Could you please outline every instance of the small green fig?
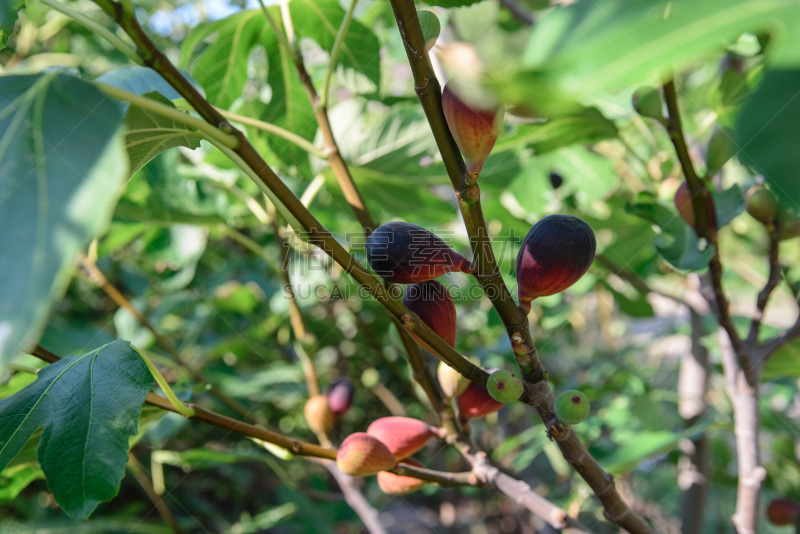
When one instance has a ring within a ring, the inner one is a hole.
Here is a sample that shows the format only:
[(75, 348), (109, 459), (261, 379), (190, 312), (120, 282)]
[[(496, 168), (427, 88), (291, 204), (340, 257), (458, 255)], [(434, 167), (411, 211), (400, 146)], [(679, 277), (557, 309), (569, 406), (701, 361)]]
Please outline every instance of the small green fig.
[[(392, 495), (404, 495), (416, 491), (425, 485), (428, 482), (414, 477), (398, 475), (390, 472), (382, 471), (377, 474), (377, 481), (380, 488), (383, 492)], [(405, 458), (403, 462), (416, 467), (424, 467), (421, 463), (411, 458)]]
[(574, 425), (580, 423), (587, 417), (590, 412), (590, 403), (588, 397), (582, 392), (575, 390), (568, 390), (558, 395), (555, 400), (554, 407), (555, 414), (562, 423), (569, 425)]
[(394, 468), (397, 462), (394, 456), (384, 443), (373, 436), (362, 432), (358, 432), (348, 436), (341, 444), (337, 453), (336, 464), (340, 471), (351, 476), (369, 476)]
[(633, 108), (642, 116), (651, 118), (660, 119), (664, 118), (663, 109), (663, 103), (661, 95), (655, 88), (647, 86), (642, 86), (635, 90), (632, 97)]
[(444, 395), (449, 398), (459, 397), (467, 388), (470, 382), (468, 379), (463, 376), (457, 371), (442, 361), (440, 361), (437, 370), (437, 376)]
[(513, 402), (519, 399), (523, 391), (523, 383), (516, 375), (504, 369), (498, 369), (491, 374), (487, 381), (486, 388), (489, 394), (497, 401), (506, 404)]
[(443, 89), (442, 100), (443, 112), (449, 128), (459, 148), (464, 156), (468, 174), (473, 180), (477, 179), (495, 143), (500, 131), (504, 113), (502, 106), (480, 109), (471, 106), (462, 100), (447, 83)]
[(763, 186), (754, 186), (748, 191), (745, 204), (746, 210), (752, 217), (763, 224), (774, 222), (777, 212), (777, 201), (775, 195)]
[(712, 176), (718, 172), (728, 160), (737, 153), (737, 149), (736, 145), (733, 141), (733, 133), (723, 129), (717, 129), (710, 139), (706, 155), (707, 175)]

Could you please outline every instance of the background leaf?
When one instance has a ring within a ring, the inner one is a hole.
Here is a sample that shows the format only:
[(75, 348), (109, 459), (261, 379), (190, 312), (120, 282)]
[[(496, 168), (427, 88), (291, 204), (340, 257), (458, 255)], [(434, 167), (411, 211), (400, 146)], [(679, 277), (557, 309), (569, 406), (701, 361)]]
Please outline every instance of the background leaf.
[(0, 51), (6, 46), (8, 38), (13, 31), (17, 18), (19, 10), (23, 8), (24, 4), (24, 0), (0, 0)]
[(0, 100), (5, 106), (0, 114), (0, 166), (4, 170), (0, 175), (0, 227), (15, 230), (4, 232), (0, 240), (0, 269), (5, 279), (0, 286), (0, 366), (23, 344), (35, 341), (41, 333), (51, 303), (63, 293), (69, 279), (74, 258), (89, 242), (106, 228), (127, 174), (127, 159), (122, 142), (121, 120), (122, 112), (117, 102), (107, 98), (92, 86), (76, 78), (53, 72), (34, 76), (0, 76)]
[(141, 406), (148, 390), (152, 387), (153, 379), (143, 360), (127, 341), (118, 340), (85, 354), (69, 356), (42, 369), (35, 382), (16, 394), (0, 402), (0, 471), (6, 466), (39, 427), (44, 426), (38, 450), (38, 460), (57, 502), (72, 517), (87, 519), (99, 503), (109, 500), (118, 492), (128, 458), (128, 439), (137, 433)]

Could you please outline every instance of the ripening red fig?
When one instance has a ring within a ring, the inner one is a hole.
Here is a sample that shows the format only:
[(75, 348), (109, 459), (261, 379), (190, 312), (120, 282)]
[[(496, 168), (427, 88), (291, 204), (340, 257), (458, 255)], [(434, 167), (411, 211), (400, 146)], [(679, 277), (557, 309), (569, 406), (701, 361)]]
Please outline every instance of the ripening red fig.
[(346, 474), (354, 476), (369, 476), (394, 468), (397, 462), (394, 456), (382, 442), (373, 436), (362, 432), (358, 432), (348, 436), (341, 444), (337, 453), (336, 463), (339, 470)]
[(766, 514), (769, 521), (778, 526), (789, 525), (795, 524), (800, 513), (800, 508), (796, 502), (786, 498), (778, 498), (770, 502), (766, 510)]
[(501, 106), (482, 109), (471, 106), (459, 98), (447, 83), (442, 93), (442, 104), (445, 117), (450, 130), (456, 142), (464, 156), (468, 174), (473, 180), (477, 179), (498, 137), (502, 123), (504, 111)]
[(366, 247), (367, 260), (374, 271), (389, 282), (405, 284), (412, 283), (419, 283), (434, 279), (448, 272), (472, 273), (472, 265), (464, 257), (453, 250), (441, 239), (427, 230), (412, 224), (401, 222), (391, 222), (379, 226), (366, 240)]
[(316, 434), (324, 434), (333, 428), (335, 421), (335, 417), (329, 405), (328, 400), (325, 395), (316, 395), (309, 398), (304, 407), (304, 415), (309, 428)]
[(339, 420), (352, 405), (355, 391), (352, 383), (347, 377), (340, 377), (332, 382), (329, 386), (326, 395), (330, 408), (334, 415), (336, 420)]
[[(424, 323), (452, 347), (454, 347), (456, 336), (456, 311), (454, 302), (447, 288), (440, 282), (436, 280), (430, 280), (422, 283), (410, 285), (405, 293), (403, 304), (418, 317)], [(426, 343), (417, 337), (413, 330), (408, 331), (427, 351), (435, 352)]]
[(408, 417), (393, 416), (376, 419), (368, 428), (366, 433), (381, 441), (393, 454), (397, 460), (401, 460), (413, 454), (423, 448), (429, 439), (438, 436), (437, 430), (420, 420)]
[[(426, 481), (414, 477), (398, 475), (390, 472), (382, 471), (377, 474), (377, 481), (380, 488), (383, 492), (392, 495), (404, 495), (416, 491), (425, 485)], [(411, 458), (405, 458), (403, 462), (416, 467), (424, 467), (421, 463)]]
[(485, 387), (474, 382), (470, 382), (467, 388), (458, 398), (457, 402), (460, 415), (462, 420), (484, 417), (489, 414), (497, 411), (505, 405), (491, 397)]
[(516, 261), (516, 271), (519, 305), (525, 312), (529, 311), (531, 301), (539, 297), (552, 295), (563, 291), (572, 285), (583, 276), (593, 261), (596, 248), (595, 236), (589, 225), (577, 217), (566, 215), (550, 215), (537, 222), (531, 229), (524, 239)]
[[(695, 227), (695, 216), (692, 201), (691, 193), (687, 182), (683, 181), (680, 185), (676, 192), (674, 201), (677, 209), (681, 217), (693, 228)], [(707, 211), (712, 233), (716, 233), (716, 214), (713, 201), (710, 191), (707, 191)]]
[(451, 367), (444, 362), (440, 360), (437, 370), (437, 375), (442, 391), (447, 398), (452, 398), (457, 397), (463, 393), (471, 382), (456, 370)]

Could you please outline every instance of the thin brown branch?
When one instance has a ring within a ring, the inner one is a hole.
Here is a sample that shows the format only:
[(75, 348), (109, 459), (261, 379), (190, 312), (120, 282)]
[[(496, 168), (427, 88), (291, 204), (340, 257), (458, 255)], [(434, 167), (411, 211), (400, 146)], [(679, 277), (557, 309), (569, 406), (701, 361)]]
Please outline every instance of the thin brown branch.
[(698, 237), (704, 238), (713, 248), (713, 254), (709, 264), (709, 269), (715, 302), (713, 308), (716, 312), (719, 323), (729, 336), (740, 365), (754, 386), (755, 374), (752, 370), (750, 350), (737, 332), (730, 315), (729, 304), (722, 283), (722, 269), (715, 225), (717, 221), (711, 221), (707, 200), (710, 193), (704, 182), (698, 177), (691, 159), (683, 130), (674, 79), (664, 83), (663, 89), (668, 115), (666, 127), (688, 185), (692, 199), (692, 206), (695, 217), (695, 227)]
[(652, 532), (648, 524), (625, 503), (616, 489), (612, 477), (603, 470), (586, 449), (572, 429), (560, 424), (553, 411), (554, 397), (547, 384), (546, 373), (539, 359), (528, 326), (527, 317), (516, 305), (503, 281), (495, 259), (480, 202), (480, 189), (466, 174), (464, 161), (446, 123), (442, 109), (440, 85), (433, 71), (413, 0), (392, 0), (391, 2), (402, 40), (405, 46), (415, 83), (415, 89), (432, 130), (457, 199), (472, 246), (476, 278), (497, 311), (515, 348), (515, 357), (526, 384), (525, 396), (536, 409), (565, 458), (587, 482), (603, 505), (606, 518), (633, 533)]
[(533, 25), (534, 20), (532, 14), (519, 5), (516, 0), (499, 0), (499, 3), (504, 7), (520, 22), (528, 26)]
[(768, 258), (769, 258), (769, 273), (767, 282), (757, 296), (756, 307), (751, 323), (747, 339), (748, 346), (753, 347), (757, 346), (760, 329), (767, 304), (772, 293), (782, 279), (782, 274), (779, 262), (779, 256), (780, 242), (778, 231), (771, 223), (768, 228), (770, 246)]
[(607, 269), (620, 278), (631, 284), (634, 288), (643, 293), (652, 293), (669, 299), (679, 304), (691, 307), (684, 299), (676, 295), (656, 289), (651, 286), (641, 277), (623, 268), (618, 266), (604, 254), (600, 253), (595, 255), (595, 261)]
[(364, 524), (365, 529), (371, 534), (386, 534), (386, 531), (379, 519), (379, 512), (373, 507), (372, 507), (356, 484), (356, 479), (341, 472), (333, 461), (320, 461), (323, 465), (331, 474), (337, 482), (344, 496), (345, 500), (352, 510), (354, 510)]
[(144, 467), (132, 451), (128, 451), (129, 461), (126, 467), (131, 474), (132, 474), (156, 509), (159, 514), (175, 534), (182, 534), (184, 531), (179, 524), (162, 497), (155, 490), (151, 480)]
[(90, 280), (96, 285), (120, 307), (127, 311), (143, 326), (152, 333), (158, 345), (196, 381), (207, 386), (209, 393), (232, 411), (241, 417), (256, 420), (259, 424), (263, 424), (256, 415), (238, 401), (225, 393), (216, 386), (210, 383), (182, 357), (169, 341), (161, 334), (147, 317), (136, 309), (132, 304), (116, 287), (109, 283), (105, 276), (95, 263), (84, 255), (79, 255), (79, 262), (88, 275)]

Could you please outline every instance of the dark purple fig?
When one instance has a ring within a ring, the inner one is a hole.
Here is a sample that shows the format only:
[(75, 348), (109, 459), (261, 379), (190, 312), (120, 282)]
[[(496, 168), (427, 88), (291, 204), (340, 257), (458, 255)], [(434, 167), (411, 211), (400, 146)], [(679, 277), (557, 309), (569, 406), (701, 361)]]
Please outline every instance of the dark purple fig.
[[(456, 309), (452, 298), (446, 287), (437, 280), (430, 280), (422, 283), (410, 285), (407, 290), (402, 303), (420, 318), (420, 320), (447, 342), (450, 346), (454, 346), (456, 337)], [(427, 350), (434, 352), (427, 344), (416, 336), (413, 330), (408, 331)]]
[(535, 224), (524, 239), (517, 258), (516, 265), (519, 305), (525, 311), (530, 310), (530, 302), (538, 297), (552, 295), (565, 290), (582, 277), (593, 261), (596, 248), (595, 236), (589, 225), (577, 217), (566, 215), (549, 215)]
[(464, 257), (453, 250), (441, 239), (427, 230), (412, 224), (401, 222), (390, 222), (380, 226), (366, 239), (366, 248), (367, 260), (374, 271), (389, 282), (405, 284), (412, 283), (419, 283), (434, 279), (448, 272), (472, 273), (472, 266)]
[(334, 415), (337, 420), (341, 418), (344, 414), (352, 405), (355, 391), (352, 383), (347, 377), (341, 377), (332, 382), (329, 386), (326, 394), (329, 406)]
[(442, 100), (443, 112), (450, 130), (465, 159), (467, 173), (473, 180), (477, 179), (498, 137), (504, 114), (503, 108), (498, 106), (492, 106), (482, 109), (474, 107), (461, 100), (447, 83), (443, 89)]

